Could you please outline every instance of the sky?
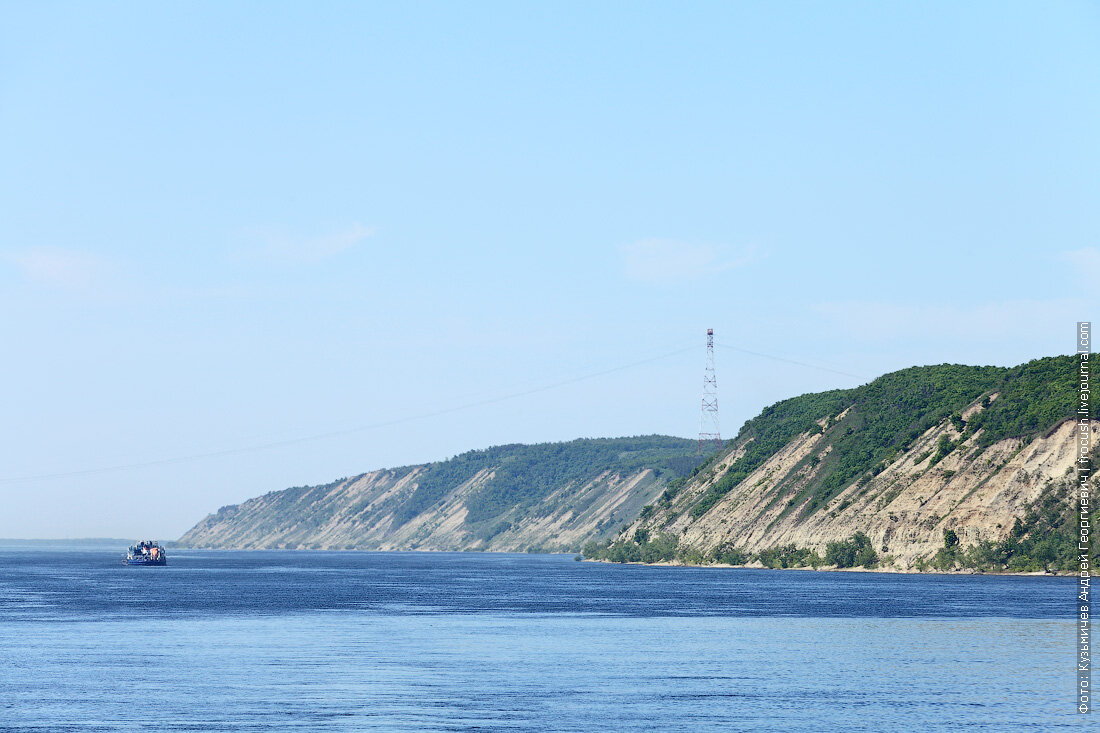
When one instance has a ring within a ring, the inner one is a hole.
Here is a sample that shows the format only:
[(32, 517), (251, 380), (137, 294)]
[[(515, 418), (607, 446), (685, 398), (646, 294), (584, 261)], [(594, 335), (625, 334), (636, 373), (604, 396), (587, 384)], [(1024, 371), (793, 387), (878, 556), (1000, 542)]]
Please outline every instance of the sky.
[(692, 437), (698, 433), (706, 328), (716, 329), (720, 422), (727, 437), (771, 402), (807, 392), (855, 386), (891, 370), (935, 362), (1008, 365), (1073, 350), (1075, 322), (1100, 319), (1094, 286), (1100, 263), (1100, 5), (1091, 2), (481, 3), (4, 3), (0, 36), (0, 373), (4, 419), (0, 423), (0, 537), (176, 537), (218, 507), (289, 486), (322, 483), (374, 469), (425, 462), (492, 445), (659, 433)]

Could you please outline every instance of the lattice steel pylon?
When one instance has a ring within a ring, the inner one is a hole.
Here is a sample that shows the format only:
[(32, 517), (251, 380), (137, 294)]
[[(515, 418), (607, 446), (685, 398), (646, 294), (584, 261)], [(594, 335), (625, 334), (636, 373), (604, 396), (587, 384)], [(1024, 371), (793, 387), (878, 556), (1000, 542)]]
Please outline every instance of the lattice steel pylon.
[(705, 446), (713, 443), (716, 451), (722, 447), (722, 441), (720, 433), (717, 386), (714, 352), (714, 329), (707, 329), (706, 356), (698, 445), (698, 454), (702, 455)]

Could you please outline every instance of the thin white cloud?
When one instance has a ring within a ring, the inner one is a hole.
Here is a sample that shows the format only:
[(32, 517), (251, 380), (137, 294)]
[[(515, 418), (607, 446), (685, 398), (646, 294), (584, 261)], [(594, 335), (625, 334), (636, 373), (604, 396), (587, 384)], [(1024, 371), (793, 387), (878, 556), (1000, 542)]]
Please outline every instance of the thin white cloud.
[(656, 238), (643, 240), (620, 247), (625, 273), (629, 279), (641, 282), (676, 282), (699, 279), (706, 276), (745, 265), (754, 259), (754, 252), (750, 248), (736, 253), (729, 252), (727, 248), (709, 244), (703, 244)]
[(375, 229), (358, 223), (354, 223), (349, 226), (322, 235), (309, 237), (295, 237), (283, 231), (252, 231), (251, 236), (260, 244), (251, 252), (260, 258), (293, 263), (314, 263), (354, 248), (375, 233)]
[(4, 253), (3, 259), (14, 266), (27, 281), (40, 285), (61, 290), (85, 292), (95, 290), (103, 286), (111, 270), (108, 260), (92, 253), (53, 247), (40, 246)]
[(1060, 252), (1060, 259), (1067, 261), (1090, 273), (1100, 270), (1100, 250), (1096, 247), (1087, 247), (1082, 249)]
[(1052, 300), (1019, 299), (962, 306), (942, 303), (908, 304), (874, 301), (823, 302), (810, 306), (820, 319), (818, 329), (843, 334), (846, 339), (871, 343), (914, 340), (959, 341), (985, 343), (1021, 339), (1024, 335), (1045, 334), (1064, 331), (1070, 335), (1076, 321), (1087, 320), (1092, 306), (1085, 298), (1072, 297)]

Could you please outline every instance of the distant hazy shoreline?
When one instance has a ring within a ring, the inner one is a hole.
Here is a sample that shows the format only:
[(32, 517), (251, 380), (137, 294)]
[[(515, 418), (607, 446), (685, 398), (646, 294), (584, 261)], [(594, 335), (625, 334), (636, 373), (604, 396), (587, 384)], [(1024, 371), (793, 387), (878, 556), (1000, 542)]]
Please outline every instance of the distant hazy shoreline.
[(20, 539), (0, 538), (0, 547), (11, 546), (38, 546), (63, 545), (121, 546), (124, 550), (133, 541), (133, 537), (129, 539), (119, 538), (90, 538), (58, 539)]

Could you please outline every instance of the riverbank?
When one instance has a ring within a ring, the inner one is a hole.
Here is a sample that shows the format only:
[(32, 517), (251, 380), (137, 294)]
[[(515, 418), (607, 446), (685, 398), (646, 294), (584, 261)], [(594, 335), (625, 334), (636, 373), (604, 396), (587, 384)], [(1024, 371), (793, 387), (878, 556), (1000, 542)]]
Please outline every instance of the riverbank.
[(973, 575), (1073, 577), (1074, 573), (1062, 571), (1020, 571), (964, 569), (943, 570), (932, 568), (921, 569), (911, 568), (900, 568), (896, 566), (869, 567), (852, 567), (842, 568), (835, 566), (826, 566), (770, 567), (758, 562), (743, 564), (715, 563), (688, 563), (677, 561), (662, 561), (650, 563), (633, 561), (621, 562), (589, 558), (583, 558), (583, 562), (590, 562), (613, 565), (617, 564), (662, 567), (709, 568), (763, 570), (784, 570), (818, 572), (890, 573), (895, 574), (928, 575)]

